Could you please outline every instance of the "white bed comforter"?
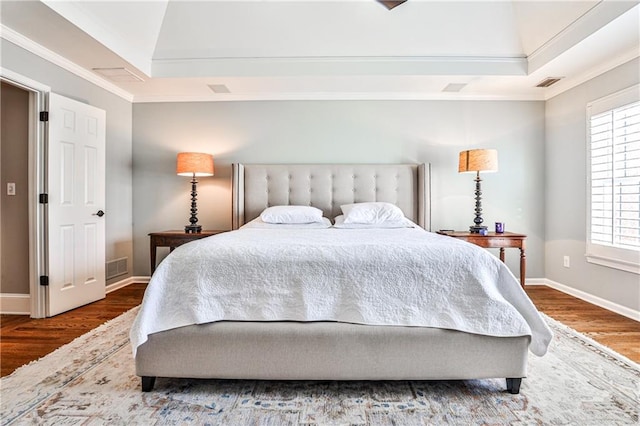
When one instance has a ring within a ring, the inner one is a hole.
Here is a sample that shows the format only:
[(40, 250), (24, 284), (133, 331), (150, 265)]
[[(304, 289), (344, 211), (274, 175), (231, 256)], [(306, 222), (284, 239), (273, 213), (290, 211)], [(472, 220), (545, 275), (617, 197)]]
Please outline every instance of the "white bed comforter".
[(540, 356), (546, 352), (552, 333), (509, 269), (489, 252), (471, 244), (415, 228), (366, 230), (329, 228), (300, 230), (242, 229), (205, 238), (179, 247), (160, 264), (148, 285), (141, 308), (130, 333), (134, 353), (150, 334), (183, 326), (225, 320), (254, 321), (338, 321), (363, 324), (436, 327), (492, 336), (531, 336), (530, 352)]

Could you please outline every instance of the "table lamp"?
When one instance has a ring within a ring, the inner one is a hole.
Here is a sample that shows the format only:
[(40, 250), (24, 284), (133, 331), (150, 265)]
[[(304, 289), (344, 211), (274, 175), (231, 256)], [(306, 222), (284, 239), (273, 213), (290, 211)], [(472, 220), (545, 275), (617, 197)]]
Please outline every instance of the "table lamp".
[(197, 213), (197, 182), (196, 177), (210, 176), (214, 176), (214, 169), (213, 156), (209, 154), (190, 152), (177, 153), (177, 161), (176, 174), (182, 176), (192, 176), (191, 182), (192, 186), (191, 193), (191, 209), (190, 224), (185, 227), (185, 233), (201, 233), (202, 227), (198, 224)]
[(487, 230), (487, 226), (483, 226), (482, 210), (481, 203), (481, 185), (480, 172), (494, 172), (498, 170), (498, 164), (497, 151), (493, 149), (475, 149), (460, 152), (459, 157), (459, 173), (470, 172), (476, 172), (475, 207), (475, 213), (474, 224), (469, 229), (471, 233), (483, 233)]

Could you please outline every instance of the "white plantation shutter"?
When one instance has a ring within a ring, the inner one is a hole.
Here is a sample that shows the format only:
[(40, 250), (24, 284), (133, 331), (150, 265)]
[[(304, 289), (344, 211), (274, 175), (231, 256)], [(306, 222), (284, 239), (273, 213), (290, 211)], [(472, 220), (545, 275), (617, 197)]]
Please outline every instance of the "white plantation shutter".
[(590, 173), (589, 221), (588, 228), (588, 261), (640, 273), (640, 114), (639, 87), (635, 87), (588, 105), (588, 122), (590, 142), (588, 145)]

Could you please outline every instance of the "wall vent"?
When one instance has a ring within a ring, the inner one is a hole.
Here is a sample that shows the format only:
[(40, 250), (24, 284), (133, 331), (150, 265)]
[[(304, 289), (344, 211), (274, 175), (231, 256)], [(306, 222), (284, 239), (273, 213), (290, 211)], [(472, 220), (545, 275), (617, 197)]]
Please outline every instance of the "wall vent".
[(547, 77), (536, 85), (535, 87), (539, 87), (544, 88), (548, 87), (556, 83), (562, 79), (564, 77)]
[(213, 92), (218, 94), (223, 93), (230, 93), (230, 91), (226, 85), (222, 84), (210, 84), (212, 85), (208, 85), (208, 86)]
[(127, 256), (122, 258), (116, 259), (106, 262), (106, 279), (108, 280), (115, 277), (127, 274), (128, 272), (128, 260)]
[(467, 83), (450, 83), (441, 91), (446, 92), (460, 92), (465, 86), (466, 88)]

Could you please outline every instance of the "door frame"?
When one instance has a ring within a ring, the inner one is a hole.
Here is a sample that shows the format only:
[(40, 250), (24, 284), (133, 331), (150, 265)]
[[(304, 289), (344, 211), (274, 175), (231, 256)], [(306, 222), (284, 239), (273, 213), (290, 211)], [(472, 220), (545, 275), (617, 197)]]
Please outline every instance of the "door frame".
[(39, 204), (39, 193), (46, 193), (46, 130), (47, 122), (40, 122), (40, 112), (46, 110), (47, 101), (51, 88), (34, 80), (4, 68), (0, 67), (0, 80), (29, 92), (29, 130), (28, 153), (28, 195), (29, 203), (28, 207), (29, 223), (29, 278), (30, 300), (30, 317), (35, 318), (44, 318), (46, 314), (46, 289), (40, 285), (40, 275), (47, 275), (46, 230), (46, 204)]

